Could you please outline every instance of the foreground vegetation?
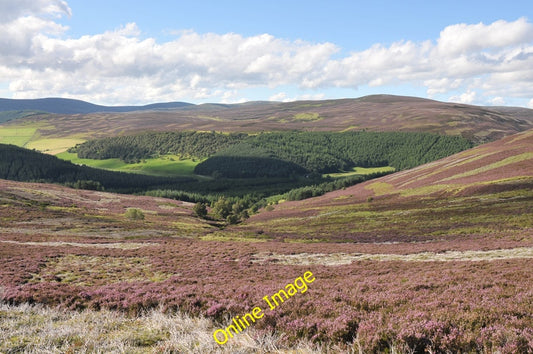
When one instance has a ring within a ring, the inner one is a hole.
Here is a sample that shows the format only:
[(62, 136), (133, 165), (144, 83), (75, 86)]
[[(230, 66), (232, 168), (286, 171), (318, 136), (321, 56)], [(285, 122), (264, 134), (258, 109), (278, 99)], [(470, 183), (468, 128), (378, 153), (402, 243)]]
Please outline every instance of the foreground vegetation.
[[(0, 280), (3, 302), (11, 305), (41, 303), (71, 311), (116, 311), (129, 328), (139, 328), (135, 319), (156, 310), (172, 317), (179, 313), (210, 318), (212, 328), (226, 327), (231, 318), (261, 304), (265, 295), (272, 294), (308, 270), (317, 278), (307, 291), (284, 302), (228, 344), (251, 338), (258, 347), (275, 332), (276, 347), (294, 346), (304, 340), (335, 352), (499, 352), (504, 353), (527, 352), (533, 346), (531, 290), (533, 258), (532, 179), (525, 177), (532, 165), (518, 157), (527, 146), (527, 134), (498, 144), (483, 147), (412, 171), (407, 171), (304, 202), (279, 204), (271, 211), (264, 211), (241, 225), (220, 229), (194, 216), (194, 205), (171, 200), (72, 190), (57, 186), (3, 182), (0, 192)], [(146, 328), (126, 333), (112, 328), (105, 332), (129, 345), (145, 346), (139, 350), (152, 351), (173, 346), (171, 329), (150, 330), (149, 319)], [(463, 181), (460, 190), (442, 188), (428, 196), (426, 180)], [(32, 346), (34, 333), (28, 341), (9, 337), (14, 346)], [(63, 345), (85, 345), (83, 338), (73, 342), (63, 337)], [(144, 215), (140, 218), (128, 216), (132, 207)], [(189, 333), (187, 329), (176, 337), (186, 339)], [(475, 177), (477, 182), (463, 183)], [(90, 344), (91, 331), (85, 337)]]
[[(239, 184), (239, 190), (254, 190), (254, 184), (269, 181), (270, 205), (237, 226), (214, 221), (235, 216), (244, 219), (252, 195), (242, 197), (222, 196), (195, 204), (171, 199), (72, 189), (56, 185), (0, 180), (0, 351), (111, 351), (154, 352), (190, 351), (271, 352), (280, 349), (329, 352), (358, 352), (445, 353), (449, 352), (528, 353), (533, 347), (532, 288), (533, 246), (533, 130), (427, 164), (354, 185), (341, 185), (342, 179), (329, 179), (318, 171), (287, 178), (214, 178), (204, 183), (205, 191), (220, 193), (222, 184)], [(11, 175), (51, 173), (55, 159), (48, 159), (40, 166), (35, 152), (7, 147), (0, 161), (7, 161), (0, 170)], [(264, 306), (264, 317), (220, 347), (212, 339), (213, 330), (226, 327), (235, 316), (250, 312), (256, 306)], [(285, 300), (270, 312), (264, 305), (264, 297), (278, 292), (308, 270), (317, 278), (309, 289)], [(65, 175), (77, 177), (86, 167), (63, 163)], [(184, 199), (183, 191), (171, 188), (149, 192)], [(76, 180), (80, 187), (98, 187), (97, 181)], [(291, 188), (282, 195), (272, 193), (291, 183)], [(190, 177), (179, 185), (203, 183)], [(292, 201), (322, 193), (333, 190), (317, 198)], [(32, 164), (23, 164), (25, 154), (29, 154)]]
[(192, 317), (182, 313), (166, 314), (157, 309), (148, 311), (136, 317), (129, 317), (116, 311), (102, 310), (98, 311), (86, 310), (80, 312), (42, 306), (25, 304), (16, 306), (0, 304), (0, 353), (30, 352), (123, 353), (212, 353), (286, 353), (291, 352), (320, 353), (322, 348), (304, 341), (292, 347), (281, 344), (281, 337), (258, 334), (253, 329), (237, 338), (223, 347), (216, 344), (211, 337), (216, 325), (210, 320), (203, 317)]

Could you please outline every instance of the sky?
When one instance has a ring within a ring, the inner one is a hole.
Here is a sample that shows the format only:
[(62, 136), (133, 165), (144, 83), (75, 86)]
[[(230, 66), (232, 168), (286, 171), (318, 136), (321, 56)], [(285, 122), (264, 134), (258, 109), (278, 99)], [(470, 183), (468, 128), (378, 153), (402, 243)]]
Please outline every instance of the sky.
[(452, 0), (442, 1), (274, 0), (265, 1), (243, 0), (149, 0), (0, 0), (0, 97), (15, 98), (66, 97), (107, 105), (136, 105), (170, 101), (234, 103), (261, 100), (287, 101), (361, 97), (372, 94), (391, 94), (423, 97), (442, 101), (484, 105), (499, 105), (533, 107), (533, 1)]

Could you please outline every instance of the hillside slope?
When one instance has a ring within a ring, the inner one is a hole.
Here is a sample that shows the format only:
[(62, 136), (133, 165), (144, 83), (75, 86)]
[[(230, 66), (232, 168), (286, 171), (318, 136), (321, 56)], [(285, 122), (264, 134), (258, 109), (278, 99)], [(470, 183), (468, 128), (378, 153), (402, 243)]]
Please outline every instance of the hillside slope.
[(533, 129), (490, 143), (486, 144), (416, 168), (396, 173), (315, 198), (299, 202), (288, 202), (277, 205), (273, 211), (259, 213), (240, 227), (240, 231), (252, 232), (267, 231), (271, 237), (289, 240), (325, 240), (355, 242), (403, 242), (465, 240), (482, 240), (486, 242), (502, 237), (514, 237), (518, 240), (532, 240), (533, 232)]
[(17, 119), (5, 126), (9, 128), (21, 127), (26, 128), (35, 127), (37, 139), (65, 138), (70, 137), (85, 139), (150, 131), (191, 130), (212, 131), (268, 131), (291, 130), (326, 131), (370, 130), (375, 131), (420, 131), (452, 135), (459, 135), (480, 142), (490, 141), (525, 130), (533, 128), (533, 110), (514, 108), (493, 108), (441, 102), (420, 98), (384, 95), (375, 95), (354, 99), (327, 100), (321, 101), (301, 101), (285, 103), (275, 102), (252, 102), (231, 105), (211, 104), (186, 106), (170, 110), (156, 111), (140, 111), (124, 113), (54, 114), (44, 114)]
[(0, 179), (5, 179), (19, 181), (36, 181), (77, 185), (83, 184), (88, 189), (102, 188), (131, 193), (152, 188), (169, 188), (179, 186), (188, 182), (192, 182), (196, 180), (185, 177), (179, 177), (169, 178), (149, 176), (138, 174), (130, 174), (123, 172), (108, 171), (74, 164), (49, 155), (11, 145), (0, 144)]
[[(15, 240), (26, 237), (31, 241), (43, 241), (42, 235), (47, 235), (44, 241), (48, 241), (51, 246), (68, 246), (70, 242), (79, 246), (81, 241), (91, 237), (108, 242), (115, 242), (107, 248), (127, 249), (136, 248), (135, 240), (151, 237), (166, 236), (181, 236), (202, 235), (208, 230), (213, 229), (207, 222), (194, 216), (192, 203), (153, 197), (116, 194), (98, 191), (78, 190), (52, 184), (19, 182), (0, 179), (0, 244), (6, 239)], [(125, 214), (128, 208), (139, 208), (146, 217), (142, 220), (130, 219)], [(106, 248), (105, 243), (101, 248)]]

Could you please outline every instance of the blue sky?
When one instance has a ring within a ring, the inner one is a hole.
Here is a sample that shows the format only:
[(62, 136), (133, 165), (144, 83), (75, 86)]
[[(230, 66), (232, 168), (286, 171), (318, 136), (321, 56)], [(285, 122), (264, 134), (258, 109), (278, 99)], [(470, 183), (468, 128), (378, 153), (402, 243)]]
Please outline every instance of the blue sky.
[(7, 0), (0, 0), (0, 30), (6, 34), (0, 41), (0, 97), (29, 98), (56, 96), (78, 98), (101, 104), (144, 104), (158, 101), (219, 102), (238, 102), (252, 100), (284, 100), (356, 97), (379, 93), (410, 95), (471, 104), (533, 106), (533, 4), (529, 1), (288, 1), (229, 1)]

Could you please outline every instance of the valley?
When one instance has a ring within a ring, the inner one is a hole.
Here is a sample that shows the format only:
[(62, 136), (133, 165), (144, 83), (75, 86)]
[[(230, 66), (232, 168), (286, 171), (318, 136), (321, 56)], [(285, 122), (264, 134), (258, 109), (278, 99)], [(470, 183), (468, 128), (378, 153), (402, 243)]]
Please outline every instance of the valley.
[[(533, 127), (532, 110), (498, 109), (458, 105), (405, 97), (372, 96), (353, 100), (178, 107), (163, 111), (56, 114), (49, 113), (16, 119), (0, 125), (0, 142), (25, 146), (41, 139), (58, 139), (78, 152), (59, 152), (57, 141), (40, 150), (75, 163), (106, 169), (110, 180), (124, 175), (134, 189), (134, 178), (148, 178), (155, 190), (140, 189), (133, 194), (110, 184), (102, 190), (71, 189), (56, 177), (36, 181), (45, 168), (32, 170), (35, 181), (0, 179), (0, 324), (9, 330), (0, 332), (0, 352), (39, 347), (39, 322), (76, 328), (59, 334), (47, 327), (45, 336), (55, 343), (45, 347), (74, 352), (103, 342), (109, 350), (123, 344), (129, 351), (246, 352), (290, 351), (317, 352), (526, 352), (533, 344), (532, 322), (533, 210)], [(154, 154), (147, 144), (132, 144), (134, 137), (163, 131), (196, 136), (206, 130), (216, 140), (210, 131), (244, 134), (236, 144), (202, 155), (190, 151)], [(264, 308), (264, 317), (221, 346), (212, 338), (216, 329), (225, 329), (234, 316), (250, 313), (265, 296), (275, 294), (308, 271), (317, 279), (307, 289), (272, 309)], [(228, 165), (238, 157), (276, 159), (276, 166), (297, 165), (286, 175), (245, 177), (240, 164), (238, 179), (218, 167), (205, 174), (195, 172), (200, 164), (218, 156)], [(126, 152), (137, 151), (140, 155), (95, 156), (85, 160), (76, 155), (81, 150), (102, 153), (102, 146), (118, 146), (127, 140)], [(225, 201), (249, 216), (232, 223), (218, 216)], [(200, 183), (206, 191), (190, 189), (190, 200), (178, 197), (187, 183)], [(80, 326), (92, 320), (105, 324), (100, 334)], [(54, 157), (17, 150), (11, 150), (36, 161)], [(196, 204), (205, 204), (207, 216), (199, 217)], [(83, 180), (93, 179), (94, 170), (85, 170)], [(232, 186), (216, 191), (217, 183)], [(314, 161), (298, 159), (314, 154)], [(264, 193), (252, 199), (253, 190)], [(164, 180), (169, 189), (156, 185)], [(342, 186), (343, 178), (355, 178)], [(368, 140), (341, 140), (350, 137)], [(6, 153), (0, 161), (10, 161)]]

